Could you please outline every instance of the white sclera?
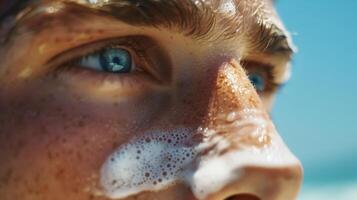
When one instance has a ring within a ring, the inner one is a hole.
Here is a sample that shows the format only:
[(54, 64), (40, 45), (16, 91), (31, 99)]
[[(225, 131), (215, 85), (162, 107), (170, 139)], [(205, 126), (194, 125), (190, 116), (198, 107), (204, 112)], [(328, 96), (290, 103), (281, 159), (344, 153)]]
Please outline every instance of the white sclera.
[(186, 166), (192, 162), (196, 155), (193, 145), (190, 145), (192, 137), (192, 131), (184, 128), (175, 129), (175, 132), (151, 132), (144, 134), (144, 136), (132, 139), (130, 142), (117, 149), (106, 161), (102, 167), (101, 172), (101, 183), (106, 195), (112, 198), (123, 198), (137, 193), (141, 191), (151, 191), (159, 190), (175, 182), (181, 174)]

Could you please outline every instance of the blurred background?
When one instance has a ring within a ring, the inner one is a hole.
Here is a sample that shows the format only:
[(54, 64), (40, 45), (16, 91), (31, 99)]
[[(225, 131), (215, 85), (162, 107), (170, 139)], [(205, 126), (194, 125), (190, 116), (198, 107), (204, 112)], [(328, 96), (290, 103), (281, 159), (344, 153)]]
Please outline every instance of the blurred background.
[(334, 0), (329, 1), (323, 0), (306, 1), (298, 0), (277, 0), (277, 8), (287, 28), (293, 35), (294, 41), (299, 50), (293, 60), (293, 72), (291, 80), (279, 93), (273, 113), (273, 117), (280, 133), (290, 148), (300, 159), (304, 165), (305, 180), (299, 200), (357, 200), (357, 57), (357, 1), (353, 0), (338, 1)]

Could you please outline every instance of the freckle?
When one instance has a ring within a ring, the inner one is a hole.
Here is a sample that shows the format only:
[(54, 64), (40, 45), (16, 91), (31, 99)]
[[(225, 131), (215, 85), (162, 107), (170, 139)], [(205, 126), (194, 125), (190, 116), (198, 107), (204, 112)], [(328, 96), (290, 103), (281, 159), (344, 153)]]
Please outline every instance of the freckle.
[(118, 142), (113, 142), (112, 145), (113, 150), (114, 149), (118, 147), (119, 143), (118, 145)]
[(47, 154), (47, 156), (48, 160), (52, 160), (53, 158), (54, 157), (52, 152), (50, 150)]
[(102, 34), (104, 33), (104, 30), (100, 29), (99, 30), (98, 28), (97, 33)]
[(81, 121), (78, 121), (78, 127), (84, 127), (85, 124), (83, 120), (79, 120)]
[(89, 194), (89, 197), (87, 197), (91, 200), (93, 200), (95, 198), (93, 194)]
[(63, 40), (60, 38), (56, 37), (54, 40), (55, 43), (59, 43)]
[(78, 160), (82, 160), (82, 154), (79, 152), (77, 152), (76, 155)]
[(60, 179), (61, 176), (62, 178), (65, 172), (65, 170), (61, 168), (59, 169), (58, 169), (55, 175), (56, 178), (59, 179)]
[(61, 141), (63, 144), (67, 143), (67, 139), (66, 138), (62, 138), (62, 141)]

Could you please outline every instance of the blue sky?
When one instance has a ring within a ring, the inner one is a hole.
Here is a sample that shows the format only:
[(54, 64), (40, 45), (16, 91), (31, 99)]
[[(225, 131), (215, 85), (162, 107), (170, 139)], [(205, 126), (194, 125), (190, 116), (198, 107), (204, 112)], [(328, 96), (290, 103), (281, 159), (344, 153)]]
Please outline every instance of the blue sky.
[(302, 161), (304, 166), (306, 183), (319, 183), (357, 181), (357, 68), (357, 1), (353, 0), (338, 1), (334, 0), (316, 0), (312, 1), (294, 0), (277, 0), (277, 8), (288, 30), (293, 33), (295, 43), (299, 50), (293, 60), (293, 72), (291, 80), (279, 93), (273, 113), (273, 117), (277, 125), (278, 130), (292, 150)]

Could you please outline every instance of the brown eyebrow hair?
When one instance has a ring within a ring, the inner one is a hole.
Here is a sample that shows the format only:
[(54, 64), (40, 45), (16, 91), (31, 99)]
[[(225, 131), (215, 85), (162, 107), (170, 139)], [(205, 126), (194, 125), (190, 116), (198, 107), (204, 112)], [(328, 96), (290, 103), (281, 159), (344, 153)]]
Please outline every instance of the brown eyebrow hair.
[[(257, 23), (248, 24), (255, 20), (247, 20), (241, 15), (228, 16), (221, 15), (215, 11), (221, 3), (221, 0), (213, 0), (209, 6), (204, 0), (111, 0), (104, 3), (100, 1), (96, 4), (75, 2), (71, 1), (55, 1), (45, 4), (50, 7), (55, 3), (61, 3), (63, 12), (59, 12), (63, 21), (71, 21), (68, 17), (75, 15), (79, 17), (84, 16), (89, 13), (113, 17), (128, 24), (136, 26), (142, 26), (163, 27), (181, 32), (187, 36), (191, 36), (195, 38), (209, 41), (223, 39), (229, 39), (243, 37), (244, 33), (249, 31), (248, 38), (250, 42), (249, 48), (255, 49), (265, 53), (286, 52), (293, 52), (287, 42), (287, 38), (283, 31), (279, 30), (276, 26), (265, 23)], [(47, 21), (40, 17), (30, 26), (34, 29), (38, 29), (49, 24), (49, 21), (55, 17), (50, 16)], [(26, 20), (27, 16), (31, 17), (36, 8), (41, 8), (42, 4), (34, 4), (33, 8), (20, 21)], [(240, 3), (234, 1), (237, 10)], [(43, 11), (35, 15), (47, 14)], [(253, 32), (249, 29), (253, 28)]]
[(129, 24), (141, 26), (152, 26), (157, 27), (162, 26), (171, 29), (176, 29), (184, 31), (186, 35), (201, 37), (207, 36), (214, 24), (215, 20), (215, 15), (211, 8), (207, 6), (201, 1), (195, 1), (200, 3), (195, 3), (190, 0), (117, 0), (113, 0), (106, 4), (95, 9), (115, 17)]
[[(214, 11), (219, 5), (220, 0), (212, 0), (212, 2), (216, 2), (215, 5), (207, 4), (205, 0), (118, 0), (102, 1), (106, 3), (93, 4), (87, 3), (82, 3), (74, 1), (54, 1), (45, 4), (41, 3), (27, 6), (27, 13), (23, 15), (17, 24), (19, 24), (29, 17), (33, 18), (33, 13), (40, 15), (42, 14), (47, 17), (45, 19), (54, 18), (51, 16), (46, 16), (45, 10), (40, 6), (46, 6), (51, 7), (52, 4), (62, 4), (62, 9), (64, 14), (78, 16), (90, 13), (98, 15), (102, 15), (114, 18), (134, 26), (142, 26), (163, 27), (184, 33), (187, 36), (191, 36), (196, 39), (201, 38), (210, 39), (233, 38), (238, 35), (236, 33), (240, 22), (235, 16), (224, 18)], [(212, 31), (217, 24), (221, 24), (219, 33)], [(39, 20), (46, 21), (43, 16), (41, 19), (37, 20), (37, 28), (40, 23)], [(60, 16), (64, 19), (69, 18), (63, 15)], [(50, 24), (48, 21), (41, 24)], [(214, 35), (209, 33), (216, 33)]]
[[(33, 31), (39, 30), (47, 25), (57, 17), (62, 19), (62, 21), (68, 20), (69, 18), (85, 16), (89, 14), (99, 15), (117, 19), (128, 24), (135, 26), (140, 26), (163, 27), (177, 31), (183, 32), (186, 36), (192, 36), (196, 38), (208, 36), (210, 31), (214, 25), (215, 21), (215, 15), (208, 6), (203, 3), (199, 4), (196, 4), (190, 0), (112, 0), (102, 4), (97, 4), (83, 3), (71, 1), (55, 1), (48, 3), (36, 3), (30, 4), (24, 9), (26, 12), (20, 12), (21, 17), (17, 21), (14, 28), (19, 27), (23, 24), (26, 24)], [(57, 6), (61, 3), (61, 12), (51, 15), (47, 13), (45, 7), (50, 8), (53, 6)], [(72, 23), (70, 19), (68, 23)]]
[[(213, 7), (206, 6), (205, 1), (195, 1), (195, 3), (191, 0), (112, 0), (109, 4), (99, 8), (101, 10), (117, 17), (121, 20), (130, 24), (136, 25), (157, 26), (164, 26), (168, 28), (172, 28), (178, 25), (178, 29), (186, 31), (186, 35), (194, 36), (198, 38), (207, 38), (207, 36), (213, 36), (209, 34), (219, 20), (219, 17), (222, 17), (220, 21), (223, 29), (221, 34), (217, 38), (226, 39), (235, 37), (239, 37), (242, 32), (237, 32), (238, 27), (243, 26), (243, 18), (237, 15), (229, 17), (219, 16), (215, 11), (221, 2), (217, 0), (217, 4)], [(287, 35), (273, 23), (260, 22), (249, 24), (247, 26), (252, 26), (254, 34), (250, 34), (251, 48), (269, 54), (282, 53), (290, 55), (294, 52), (288, 41)], [(117, 11), (123, 8), (123, 12)], [(139, 17), (132, 17), (133, 14)], [(238, 7), (237, 2), (234, 6)]]
[(254, 24), (253, 30), (248, 37), (249, 43), (249, 49), (263, 53), (268, 54), (281, 54), (287, 57), (291, 57), (295, 50), (289, 40), (289, 38), (286, 32), (273, 23), (267, 22), (262, 23)]

